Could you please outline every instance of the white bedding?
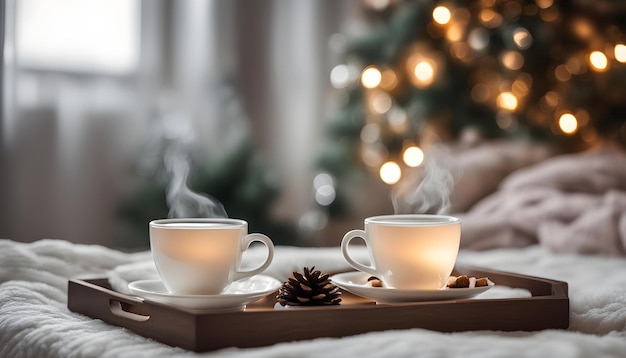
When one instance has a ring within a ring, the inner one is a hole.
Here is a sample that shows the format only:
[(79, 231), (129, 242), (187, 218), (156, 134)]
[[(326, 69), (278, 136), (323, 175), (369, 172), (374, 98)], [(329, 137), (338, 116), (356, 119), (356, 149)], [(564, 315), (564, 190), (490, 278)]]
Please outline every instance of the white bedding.
[[(115, 275), (115, 267), (149, 260), (149, 253), (128, 254), (98, 246), (77, 245), (58, 240), (43, 240), (28, 244), (0, 239), (0, 357), (174, 357), (193, 356), (256, 357), (319, 357), (323, 356), (350, 357), (384, 356), (393, 357), (620, 357), (626, 356), (626, 259), (616, 257), (554, 254), (539, 246), (516, 249), (497, 249), (481, 252), (462, 251), (458, 262), (561, 280), (568, 282), (571, 307), (570, 330), (550, 330), (535, 332), (495, 332), (491, 331), (448, 333), (441, 333), (420, 329), (377, 332), (342, 338), (323, 338), (307, 341), (282, 343), (267, 347), (248, 349), (231, 348), (202, 354), (197, 354), (144, 338), (130, 331), (67, 310), (67, 278), (83, 275)], [(275, 261), (267, 273), (283, 280), (294, 270), (306, 265), (315, 265), (326, 271), (348, 270), (337, 248), (304, 248), (278, 247)]]

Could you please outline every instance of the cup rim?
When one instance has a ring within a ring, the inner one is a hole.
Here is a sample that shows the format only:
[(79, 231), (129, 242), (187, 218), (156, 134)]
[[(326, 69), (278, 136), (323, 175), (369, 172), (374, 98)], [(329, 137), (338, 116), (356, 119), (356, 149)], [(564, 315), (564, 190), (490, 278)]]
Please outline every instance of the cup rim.
[(150, 221), (148, 225), (152, 228), (167, 229), (179, 229), (183, 228), (187, 230), (200, 230), (223, 229), (225, 228), (221, 226), (186, 226), (188, 227), (180, 226), (174, 227), (167, 225), (174, 223), (184, 224), (187, 223), (195, 224), (200, 223), (222, 223), (229, 226), (231, 228), (236, 228), (247, 227), (247, 222), (241, 219), (225, 218), (173, 218), (171, 219), (158, 219)]
[(452, 225), (461, 223), (461, 219), (453, 216), (434, 214), (395, 214), (393, 215), (384, 215), (368, 217), (364, 221), (366, 225), (371, 224), (395, 226), (441, 226)]

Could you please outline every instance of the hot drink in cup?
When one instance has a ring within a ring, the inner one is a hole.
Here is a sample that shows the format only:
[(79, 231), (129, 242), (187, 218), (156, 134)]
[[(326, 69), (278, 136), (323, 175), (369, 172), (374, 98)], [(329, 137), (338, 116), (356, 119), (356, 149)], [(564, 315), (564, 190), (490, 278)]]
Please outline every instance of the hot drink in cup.
[[(273, 260), (274, 248), (272, 241), (265, 235), (256, 233), (248, 234), (248, 225), (246, 221), (226, 218), (217, 219), (165, 219), (153, 221), (149, 223), (151, 252), (160, 277), (164, 285), (171, 293), (181, 295), (212, 295), (219, 294), (234, 281), (258, 274), (265, 270)], [(268, 248), (268, 254), (264, 262), (255, 269), (245, 271), (239, 270), (243, 253), (252, 243), (257, 241), (262, 243)]]
[[(386, 287), (401, 289), (415, 289), (430, 290), (444, 287), (454, 267), (459, 250), (461, 231), (461, 220), (450, 216), (425, 214), (423, 215), (392, 215), (371, 217), (364, 219), (365, 230), (353, 230), (345, 234), (341, 244), (342, 253), (346, 261), (354, 268), (380, 278)], [(369, 266), (354, 260), (350, 255), (349, 244), (355, 238), (363, 240), (369, 251), (371, 262)]]

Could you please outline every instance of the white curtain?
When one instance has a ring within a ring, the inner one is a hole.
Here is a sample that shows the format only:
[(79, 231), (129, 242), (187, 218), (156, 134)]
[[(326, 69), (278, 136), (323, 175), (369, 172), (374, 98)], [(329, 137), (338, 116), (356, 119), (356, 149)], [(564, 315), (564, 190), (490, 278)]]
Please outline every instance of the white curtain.
[[(123, 246), (114, 213), (121, 197), (133, 187), (142, 148), (149, 139), (151, 118), (165, 106), (174, 107), (191, 126), (195, 141), (204, 147), (209, 156), (219, 156), (221, 147), (245, 131), (252, 133), (255, 147), (265, 154), (283, 184), (283, 195), (276, 207), (276, 215), (295, 220), (311, 206), (312, 164), (317, 151), (327, 110), (328, 73), (339, 57), (328, 46), (328, 36), (341, 31), (359, 5), (354, 1), (270, 0), (266, 1), (192, 0), (136, 1), (137, 8), (124, 11), (137, 11), (138, 47), (136, 63), (128, 69), (107, 70), (94, 66), (86, 68), (38, 65), (25, 60), (20, 51), (21, 34), (46, 30), (29, 27), (42, 26), (41, 22), (18, 23), (25, 20), (20, 11), (35, 11), (46, 2), (66, 6), (76, 5), (75, 0), (5, 0), (2, 127), (1, 133), (1, 167), (0, 237), (23, 241), (54, 237), (79, 242)], [(224, 95), (238, 98), (249, 121), (225, 124)], [(81, 26), (68, 30), (68, 41), (80, 41)], [(73, 19), (66, 14), (66, 21), (92, 26), (90, 19)], [(91, 0), (98, 6), (106, 6), (107, 0)], [(116, 2), (116, 6), (128, 6), (129, 2)], [(121, 26), (112, 21), (110, 27)]]

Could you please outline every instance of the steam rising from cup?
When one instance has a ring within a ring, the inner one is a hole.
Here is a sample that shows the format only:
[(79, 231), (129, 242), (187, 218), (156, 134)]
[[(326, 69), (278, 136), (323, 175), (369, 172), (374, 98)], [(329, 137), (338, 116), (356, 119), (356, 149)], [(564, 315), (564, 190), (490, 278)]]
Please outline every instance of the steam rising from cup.
[(187, 185), (187, 181), (190, 169), (188, 157), (174, 149), (166, 152), (164, 160), (166, 170), (170, 175), (171, 179), (167, 188), (166, 198), (169, 209), (168, 218), (227, 218), (228, 216), (224, 207), (219, 201), (214, 198), (196, 193), (189, 189)]
[(391, 195), (392, 203), (396, 214), (447, 214), (450, 207), (450, 196), (454, 187), (455, 180), (452, 172), (446, 165), (446, 158), (438, 152), (431, 152), (426, 155), (424, 163), (419, 167), (405, 174), (402, 179), (396, 186)]

